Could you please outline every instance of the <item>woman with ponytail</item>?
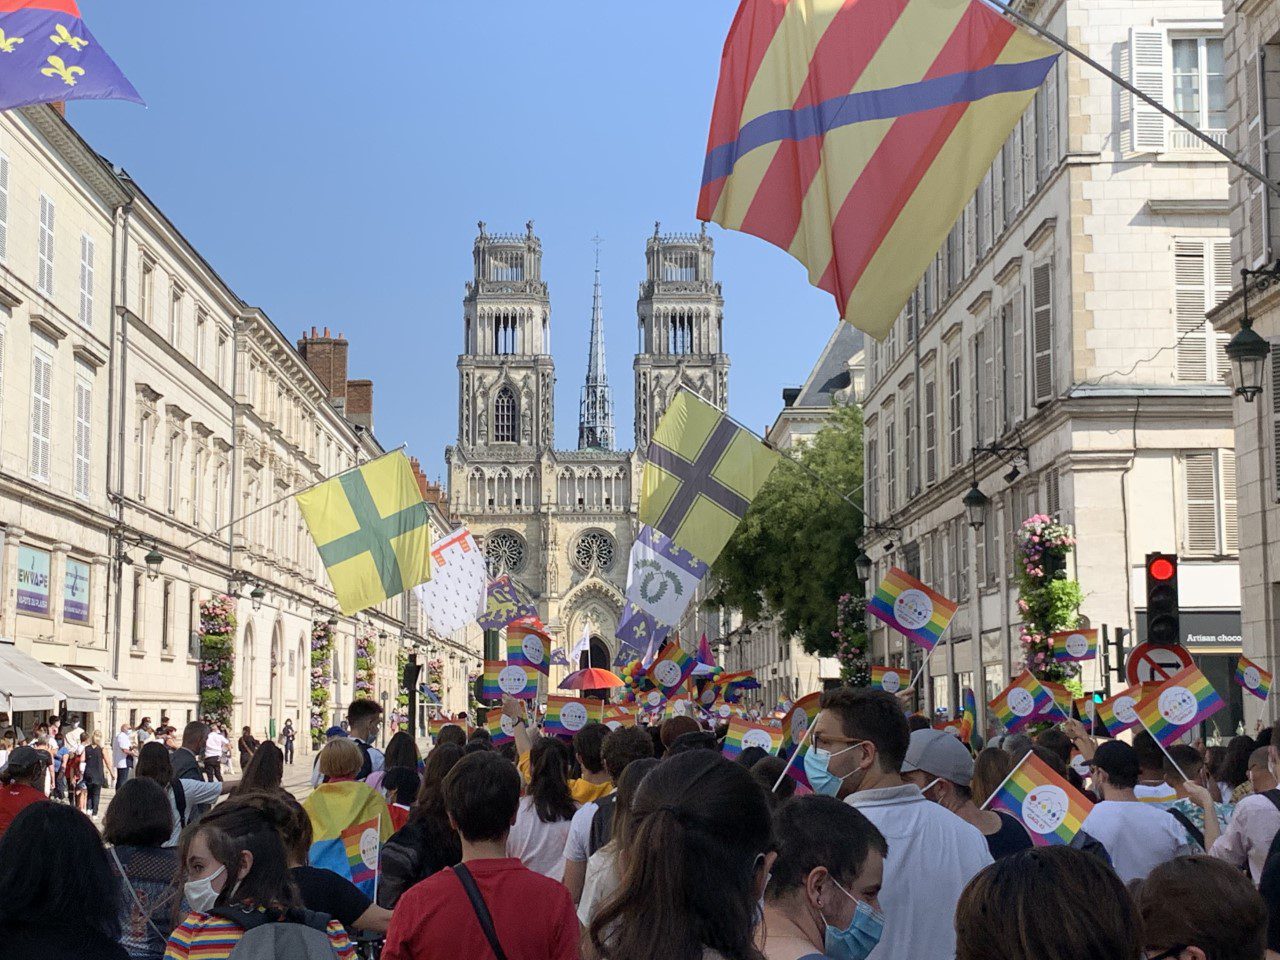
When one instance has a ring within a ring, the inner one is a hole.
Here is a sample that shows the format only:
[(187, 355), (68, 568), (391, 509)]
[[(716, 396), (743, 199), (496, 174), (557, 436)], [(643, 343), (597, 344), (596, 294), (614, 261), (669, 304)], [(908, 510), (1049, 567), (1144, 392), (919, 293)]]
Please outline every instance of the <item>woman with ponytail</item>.
[(507, 847), (508, 856), (520, 859), (529, 869), (555, 880), (562, 881), (565, 867), (564, 853), (573, 816), (579, 805), (572, 799), (568, 782), (572, 758), (571, 751), (563, 742), (553, 737), (542, 737), (532, 744), (529, 755), (531, 778), (526, 795), (521, 798), (516, 821), (510, 832)]
[(621, 880), (616, 892), (599, 907), (588, 929), (589, 951), (607, 960), (764, 960), (755, 936), (761, 916), (760, 905), (773, 861), (770, 808), (763, 790), (747, 769), (711, 751), (693, 750), (662, 761), (642, 781), (631, 805), (629, 830), (620, 853)]

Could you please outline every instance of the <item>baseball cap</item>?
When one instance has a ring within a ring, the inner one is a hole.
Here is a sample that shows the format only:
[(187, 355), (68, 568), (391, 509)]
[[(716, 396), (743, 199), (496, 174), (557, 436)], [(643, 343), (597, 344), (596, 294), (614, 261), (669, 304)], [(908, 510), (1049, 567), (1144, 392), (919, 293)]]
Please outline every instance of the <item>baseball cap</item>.
[(24, 775), (34, 770), (39, 766), (51, 763), (51, 757), (47, 752), (38, 750), (32, 747), (24, 745), (16, 748), (10, 752), (7, 763), (0, 771), (0, 778), (7, 778), (10, 774)]
[(1092, 759), (1089, 764), (1104, 771), (1110, 776), (1119, 778), (1123, 781), (1136, 781), (1140, 774), (1140, 766), (1137, 753), (1130, 744), (1117, 740), (1110, 740), (1102, 743), (1098, 746)]
[(956, 736), (946, 731), (933, 729), (920, 729), (911, 733), (908, 749), (901, 768), (903, 772), (921, 771), (932, 776), (941, 778), (962, 786), (968, 786), (972, 779), (974, 768), (974, 758)]
[(325, 732), (325, 739), (332, 739), (340, 737), (345, 737), (347, 734), (345, 730), (340, 726), (334, 726), (328, 728)]

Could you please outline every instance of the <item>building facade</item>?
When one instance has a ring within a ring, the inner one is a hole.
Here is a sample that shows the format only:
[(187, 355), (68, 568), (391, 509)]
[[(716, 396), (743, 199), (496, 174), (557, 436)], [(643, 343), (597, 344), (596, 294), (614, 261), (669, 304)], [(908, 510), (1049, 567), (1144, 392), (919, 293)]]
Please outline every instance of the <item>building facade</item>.
[[(1225, 166), (1215, 154), (1074, 58), (1062, 56), (1004, 146), (886, 340), (869, 347), (865, 411), (866, 509), (880, 526), (867, 536), (873, 588), (891, 564), (902, 567), (961, 604), (946, 641), (932, 652), (923, 684), (931, 707), (955, 710), (966, 686), (983, 707), (1023, 668), (1013, 536), (1025, 517), (1046, 512), (1074, 526), (1078, 541), (1069, 572), (1082, 585), (1086, 623), (1141, 632), (1145, 600), (1144, 557), (1150, 551), (1178, 552), (1184, 625), (1195, 612), (1209, 629), (1185, 639), (1224, 696), (1240, 641), (1234, 443), (1222, 336), (1206, 324), (1202, 313), (1227, 296), (1231, 285)], [(1154, 8), (1064, 0), (1025, 11), (1105, 63), (1118, 52), (1132, 80), (1214, 137), (1224, 138), (1222, 13), (1213, 3), (1185, 2)], [(872, 621), (873, 662), (920, 665), (919, 650)], [(990, 501), (981, 527), (967, 524), (961, 499), (974, 483)], [(1105, 689), (1108, 677), (1098, 664), (1088, 664), (1082, 677), (1085, 690)], [(1238, 691), (1218, 733), (1228, 735), (1239, 717)]]
[[(635, 451), (612, 449), (612, 412), (604, 376), (603, 311), (597, 276), (587, 376), (582, 395), (578, 450), (555, 447), (554, 401), (555, 378), (549, 289), (542, 277), (542, 245), (529, 223), (524, 234), (491, 235), (482, 222), (474, 247), (474, 270), (463, 303), (464, 352), (459, 356), (459, 441), (445, 452), (449, 475), (449, 511), (483, 543), (492, 574), (508, 573), (538, 605), (540, 616), (555, 635), (570, 646), (587, 633), (592, 665), (609, 666), (617, 652), (615, 633), (624, 602), (628, 558), (636, 526), (642, 456)], [(714, 277), (714, 248), (706, 232), (690, 235), (664, 235), (657, 229), (646, 245), (646, 271), (637, 306), (639, 344), (634, 359), (637, 449), (641, 451), (677, 390), (687, 388), (723, 408), (726, 401), (729, 360), (722, 347), (723, 300)]]

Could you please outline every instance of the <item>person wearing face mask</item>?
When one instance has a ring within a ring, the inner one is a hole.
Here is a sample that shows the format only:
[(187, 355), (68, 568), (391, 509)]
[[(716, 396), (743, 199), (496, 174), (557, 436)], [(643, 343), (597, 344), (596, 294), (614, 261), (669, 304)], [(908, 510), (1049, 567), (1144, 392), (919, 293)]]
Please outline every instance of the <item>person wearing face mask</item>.
[(806, 796), (788, 800), (775, 812), (774, 833), (778, 854), (766, 889), (763, 948), (767, 960), (865, 960), (880, 941), (885, 921), (878, 900), (888, 847), (882, 834), (864, 815), (832, 797)]
[(365, 781), (372, 773), (383, 770), (385, 766), (385, 757), (383, 752), (373, 745), (378, 735), (382, 721), (382, 708), (372, 699), (363, 698), (352, 701), (348, 709), (347, 716), (350, 738), (360, 749), (363, 755), (361, 767), (356, 777), (358, 781)]
[[(1260, 884), (1269, 851), (1280, 830), (1280, 790), (1276, 790), (1276, 780), (1269, 770), (1275, 763), (1274, 747), (1255, 749), (1249, 760), (1247, 777), (1254, 790), (1237, 803), (1227, 828), (1218, 835), (1216, 823), (1205, 822), (1205, 844), (1210, 855), (1227, 861), (1237, 867), (1247, 866), (1254, 885)], [(1205, 807), (1202, 796), (1192, 798)]]
[[(226, 960), (241, 942), (251, 938), (267, 950), (274, 943), (274, 956), (321, 957), (326, 946), (339, 960), (354, 960), (354, 950), (340, 922), (303, 909), (290, 878), (286, 855), (278, 829), (292, 818), (292, 812), (275, 796), (258, 794), (253, 804), (234, 801), (221, 805), (183, 832), (179, 858), (186, 878), (182, 893), (191, 910), (169, 937), (164, 960)], [(289, 929), (267, 929), (274, 924)]]
[(929, 729), (912, 732), (902, 771), (905, 780), (918, 786), (926, 799), (932, 800), (973, 826), (983, 835), (992, 858), (999, 859), (1034, 845), (1022, 823), (1006, 812), (980, 809), (972, 796), (970, 785), (973, 778), (974, 758), (955, 735), (939, 730)]
[(954, 907), (968, 881), (992, 861), (984, 836), (975, 827), (923, 796), (918, 785), (904, 781), (901, 770), (910, 743), (908, 723), (896, 698), (882, 691), (841, 687), (824, 692), (810, 735), (809, 747), (804, 758), (804, 770), (815, 793), (838, 797), (864, 814), (881, 832), (893, 853), (886, 861), (880, 900), (887, 918), (882, 940), (872, 955), (877, 960), (947, 960), (955, 953)]

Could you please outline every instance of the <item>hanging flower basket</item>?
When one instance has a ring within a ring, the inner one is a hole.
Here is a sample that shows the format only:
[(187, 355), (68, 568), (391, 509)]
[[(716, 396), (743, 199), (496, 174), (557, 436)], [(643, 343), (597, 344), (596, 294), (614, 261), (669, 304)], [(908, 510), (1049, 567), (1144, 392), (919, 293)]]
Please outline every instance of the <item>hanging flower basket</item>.
[(868, 637), (865, 622), (866, 599), (845, 593), (839, 598), (837, 608), (837, 629), (831, 634), (837, 643), (836, 658), (840, 662), (842, 680), (849, 686), (865, 687), (870, 685), (870, 667), (867, 657)]
[(311, 725), (313, 746), (320, 747), (324, 741), (324, 732), (328, 727), (328, 712), (331, 696), (334, 641), (334, 631), (326, 619), (313, 620), (311, 636), (310, 663), (311, 673)]
[(1072, 528), (1042, 513), (1025, 519), (1015, 534), (1018, 567), (1016, 572), (1019, 589), (1018, 608), (1022, 616), (1021, 639), (1024, 664), (1038, 679), (1062, 682), (1075, 678), (1079, 670), (1075, 663), (1057, 663), (1052, 656), (1051, 633), (1076, 627), (1083, 596), (1079, 582), (1067, 576), (1067, 560), (1077, 543)]
[(237, 620), (235, 615), (236, 599), (223, 593), (201, 602), (199, 685), (200, 715), (216, 723), (230, 725), (234, 700), (234, 645)]

